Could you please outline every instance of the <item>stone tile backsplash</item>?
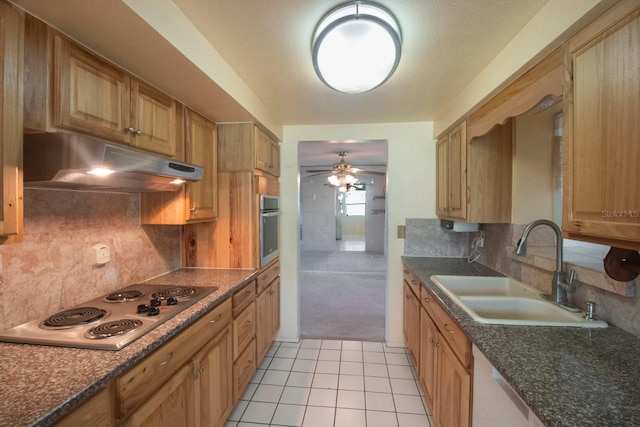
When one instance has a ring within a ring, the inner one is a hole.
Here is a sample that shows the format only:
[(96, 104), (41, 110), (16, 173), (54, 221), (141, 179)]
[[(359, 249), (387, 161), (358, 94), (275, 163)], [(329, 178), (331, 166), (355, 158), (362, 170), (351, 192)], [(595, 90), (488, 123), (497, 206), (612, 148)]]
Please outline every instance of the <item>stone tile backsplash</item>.
[[(0, 329), (8, 328), (62, 310), (136, 282), (167, 272), (180, 266), (180, 226), (140, 226), (139, 194), (78, 192), (24, 189), (24, 242), (0, 246)], [(110, 247), (111, 261), (103, 266), (93, 266), (91, 246), (100, 242)]]
[(448, 232), (440, 228), (440, 221), (436, 218), (423, 219), (407, 218), (405, 221), (404, 255), (418, 257), (466, 257), (468, 254), (468, 243), (469, 233)]

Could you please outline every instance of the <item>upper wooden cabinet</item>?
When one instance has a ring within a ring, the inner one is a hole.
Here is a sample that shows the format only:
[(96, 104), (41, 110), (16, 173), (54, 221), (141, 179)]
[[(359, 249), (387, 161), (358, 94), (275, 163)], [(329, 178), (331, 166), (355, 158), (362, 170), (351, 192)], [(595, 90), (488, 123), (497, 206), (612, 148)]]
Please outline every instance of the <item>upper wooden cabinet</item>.
[(253, 123), (234, 123), (230, 124), (220, 124), (218, 128), (218, 171), (223, 172), (233, 172), (259, 170), (274, 176), (280, 177), (280, 152), (278, 143)]
[(638, 123), (640, 116), (640, 4), (636, 1), (625, 1), (617, 4), (569, 42), (565, 60), (568, 80), (565, 85), (565, 110), (563, 168), (563, 229), (567, 237), (636, 250), (640, 250), (640, 181), (638, 174), (640, 163), (640, 127)]
[(494, 127), (491, 132), (468, 141), (467, 134), (467, 123), (463, 122), (438, 140), (436, 169), (437, 183), (437, 216), (442, 219), (471, 222), (492, 223), (507, 223), (511, 221), (512, 149), (511, 119), (504, 124)]
[(2, 132), (0, 138), (0, 153), (2, 164), (2, 174), (0, 178), (0, 200), (2, 204), (0, 211), (0, 243), (13, 243), (22, 241), (23, 225), (22, 160), (23, 82), (23, 43), (24, 19), (23, 14), (5, 2), (0, 2), (0, 44), (3, 60), (0, 83), (1, 102)]
[(466, 123), (465, 121), (437, 142), (437, 213), (438, 217), (465, 220), (466, 218), (466, 178), (467, 174), (466, 159)]
[(88, 52), (33, 17), (27, 15), (25, 41), (26, 46), (25, 111), (25, 129), (32, 131), (55, 131), (59, 128), (91, 134), (181, 160), (183, 155), (182, 147), (178, 143), (177, 103), (174, 99), (147, 84), (132, 77), (125, 71)]
[[(216, 132), (216, 125), (202, 116), (185, 108), (184, 118), (185, 140), (185, 160), (190, 163), (195, 164), (204, 168), (203, 178), (200, 182), (184, 184), (184, 188), (174, 192), (141, 193), (141, 224), (155, 224), (178, 225), (215, 220), (218, 212), (218, 188)], [(178, 124), (183, 122), (179, 119)]]

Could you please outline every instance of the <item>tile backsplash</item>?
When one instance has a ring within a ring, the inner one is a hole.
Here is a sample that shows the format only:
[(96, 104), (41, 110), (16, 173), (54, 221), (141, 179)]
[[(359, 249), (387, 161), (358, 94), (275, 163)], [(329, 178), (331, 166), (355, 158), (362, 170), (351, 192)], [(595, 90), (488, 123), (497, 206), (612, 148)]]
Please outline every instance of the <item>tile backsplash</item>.
[[(62, 310), (136, 282), (144, 280), (180, 267), (180, 226), (140, 226), (139, 194), (80, 192), (24, 189), (24, 242), (0, 246), (0, 330)], [(103, 266), (94, 266), (92, 259), (92, 246), (99, 243), (105, 244), (110, 248), (111, 260)]]
[(440, 226), (440, 221), (436, 218), (423, 219), (407, 218), (405, 222), (404, 256), (425, 257), (466, 257), (468, 254), (468, 233), (461, 233), (445, 231)]

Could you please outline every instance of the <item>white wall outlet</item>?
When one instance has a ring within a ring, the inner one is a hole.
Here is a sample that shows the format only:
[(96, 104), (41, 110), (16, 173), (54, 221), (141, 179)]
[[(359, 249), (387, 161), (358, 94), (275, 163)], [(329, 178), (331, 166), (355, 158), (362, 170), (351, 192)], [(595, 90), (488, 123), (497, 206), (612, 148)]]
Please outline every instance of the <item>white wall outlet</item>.
[(93, 254), (93, 263), (97, 265), (103, 265), (110, 261), (110, 250), (108, 246), (104, 244), (97, 244), (92, 246)]

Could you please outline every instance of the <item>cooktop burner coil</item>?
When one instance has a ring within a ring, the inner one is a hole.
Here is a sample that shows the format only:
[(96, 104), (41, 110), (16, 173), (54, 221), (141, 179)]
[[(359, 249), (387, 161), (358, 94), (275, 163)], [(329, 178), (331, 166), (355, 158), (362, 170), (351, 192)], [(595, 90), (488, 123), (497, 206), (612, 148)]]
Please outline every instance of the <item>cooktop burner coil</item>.
[(85, 338), (94, 339), (102, 339), (125, 334), (133, 331), (137, 328), (142, 325), (143, 322), (139, 320), (127, 319), (122, 319), (103, 323), (91, 329), (84, 333)]
[(152, 294), (150, 298), (155, 298), (163, 300), (170, 297), (177, 298), (181, 298), (190, 297), (198, 293), (198, 289), (193, 287), (174, 287), (168, 289), (159, 291)]
[(94, 307), (78, 307), (56, 313), (45, 320), (40, 324), (40, 328), (49, 329), (67, 328), (86, 325), (95, 322), (104, 317), (109, 313), (105, 310)]
[(103, 298), (103, 301), (108, 302), (125, 302), (134, 301), (144, 296), (144, 293), (138, 290), (133, 289), (131, 290), (125, 290), (109, 294)]

